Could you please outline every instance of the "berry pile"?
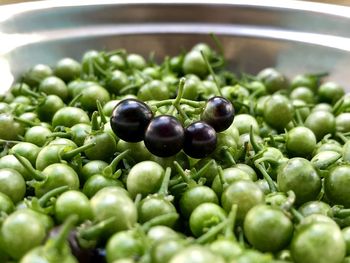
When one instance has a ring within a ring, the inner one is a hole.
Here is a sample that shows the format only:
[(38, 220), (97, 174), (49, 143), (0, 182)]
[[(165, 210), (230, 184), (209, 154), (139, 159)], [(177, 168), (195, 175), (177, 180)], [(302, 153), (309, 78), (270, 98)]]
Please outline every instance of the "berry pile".
[(11, 263), (214, 263), (350, 263), (350, 97), (340, 85), (325, 79), (326, 74), (302, 74), (289, 79), (275, 68), (262, 69), (257, 75), (234, 72), (228, 68), (219, 44), (217, 52), (205, 44), (199, 43), (186, 53), (166, 58), (158, 64), (151, 55), (149, 59), (121, 50), (109, 51), (87, 51), (79, 62), (71, 58), (63, 58), (54, 65), (33, 65), (0, 99), (0, 262)]

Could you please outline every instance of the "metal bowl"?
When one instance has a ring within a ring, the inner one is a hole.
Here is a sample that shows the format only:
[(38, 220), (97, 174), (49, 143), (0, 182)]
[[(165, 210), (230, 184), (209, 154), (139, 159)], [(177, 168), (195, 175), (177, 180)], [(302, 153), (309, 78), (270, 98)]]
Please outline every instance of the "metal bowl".
[(329, 72), (329, 78), (340, 83), (346, 87), (350, 81), (349, 67), (350, 61), (350, 7), (300, 1), (222, 0), (218, 1), (210, 0), (199, 2), (193, 0), (149, 1), (82, 1), (78, 0), (62, 1), (51, 0), (0, 6), (0, 91), (5, 92), (14, 80), (21, 73), (36, 63), (46, 63), (52, 65), (60, 58), (69, 56), (78, 59), (87, 49), (103, 49), (108, 50), (124, 48), (131, 52), (141, 53), (146, 56), (153, 51), (159, 60), (167, 55), (173, 55), (188, 49), (197, 42), (202, 41), (212, 44), (209, 33), (214, 32), (223, 43), (226, 57), (232, 70), (256, 73), (264, 67), (275, 66), (288, 76), (306, 72), (316, 73)]

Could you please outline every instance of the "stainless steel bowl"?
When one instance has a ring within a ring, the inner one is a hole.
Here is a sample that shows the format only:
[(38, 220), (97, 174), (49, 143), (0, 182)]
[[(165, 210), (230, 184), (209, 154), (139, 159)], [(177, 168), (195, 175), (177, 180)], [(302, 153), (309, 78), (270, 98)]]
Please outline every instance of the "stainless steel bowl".
[(329, 78), (342, 84), (347, 88), (350, 78), (349, 70), (350, 60), (350, 7), (300, 1), (222, 0), (218, 1), (210, 0), (200, 2), (192, 0), (150, 1), (110, 1), (52, 0), (0, 6), (0, 92), (5, 92), (18, 75), (36, 63), (46, 63), (52, 65), (60, 58), (67, 56), (79, 59), (84, 51), (91, 49), (110, 49), (124, 48), (131, 52), (136, 52), (147, 55), (153, 50), (157, 58), (175, 54), (184, 49), (188, 49), (194, 44), (200, 41), (212, 43), (209, 33), (213, 32), (219, 37), (225, 48), (225, 54), (232, 70), (255, 73), (265, 67), (274, 66), (289, 76), (304, 72), (330, 72)]

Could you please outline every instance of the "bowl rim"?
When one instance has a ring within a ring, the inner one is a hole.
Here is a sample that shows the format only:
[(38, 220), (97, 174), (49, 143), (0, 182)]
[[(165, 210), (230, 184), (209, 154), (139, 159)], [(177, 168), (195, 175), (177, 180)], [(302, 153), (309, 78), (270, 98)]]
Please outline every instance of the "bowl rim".
[[(332, 21), (338, 23), (336, 19), (340, 18), (342, 26), (350, 24), (350, 6), (346, 6), (324, 3), (295, 0), (285, 0), (281, 1), (271, 0), (201, 0), (99, 0), (51, 0), (49, 1), (34, 1), (22, 3), (17, 3), (0, 6), (0, 39), (11, 37), (13, 41), (8, 46), (4, 45), (0, 46), (0, 67), (2, 71), (9, 74), (8, 79), (12, 78), (10, 81), (12, 84), (13, 78), (8, 60), (13, 49), (21, 46), (35, 43), (43, 40), (48, 41), (60, 39), (61, 35), (67, 36), (67, 30), (75, 36), (76, 31), (70, 29), (54, 30), (51, 34), (49, 30), (42, 30), (27, 32), (7, 32), (1, 28), (2, 24), (15, 23), (17, 19), (25, 23), (26, 15), (33, 16), (43, 13), (52, 13), (55, 9), (64, 10), (71, 8), (78, 11), (82, 6), (88, 12), (94, 11), (94, 8), (104, 8), (109, 6), (117, 9), (119, 8), (161, 8), (170, 6), (184, 8), (188, 6), (192, 8), (201, 7), (209, 8), (246, 10), (260, 12), (267, 12), (271, 13), (275, 12), (283, 14), (288, 13), (306, 15), (310, 15), (313, 17), (322, 17), (323, 15)], [(335, 35), (332, 32), (324, 34), (305, 32), (301, 32), (289, 29), (283, 34), (284, 30), (277, 28), (262, 27), (265, 38), (274, 39), (276, 29), (279, 33), (277, 39), (282, 40), (291, 40), (295, 42), (306, 42), (299, 39), (314, 39), (305, 43), (334, 48), (349, 52), (350, 50), (350, 34), (346, 37)], [(107, 28), (108, 32), (104, 31), (102, 33), (107, 35), (114, 32), (113, 29), (118, 30), (119, 34), (124, 34), (132, 29), (138, 28), (138, 34), (146, 34), (150, 32), (160, 34), (165, 32), (162, 27), (158, 28), (160, 23), (148, 23), (143, 27), (130, 23), (126, 23), (120, 25)], [(192, 33), (200, 28), (200, 22), (189, 23), (185, 30), (180, 31), (175, 27), (176, 23), (171, 22), (167, 23), (163, 23), (167, 30), (171, 24), (173, 29), (172, 33)], [(208, 26), (212, 26), (213, 30), (209, 30), (209, 32), (217, 32), (218, 27), (222, 28), (223, 32), (232, 24), (224, 24), (208, 23), (203, 25), (208, 33)], [(250, 31), (246, 29), (244, 37), (256, 36), (255, 27), (250, 27)], [(241, 30), (240, 25), (235, 25), (234, 31), (230, 31), (230, 35), (241, 35)], [(101, 30), (101, 26), (97, 29)]]
[(285, 0), (281, 1), (271, 0), (267, 0), (263, 1), (259, 0), (204, 0), (200, 1), (196, 0), (121, 0), (91, 0), (87, 1), (81, 0), (52, 0), (48, 1), (32, 1), (21, 3), (6, 4), (0, 7), (0, 23), (16, 15), (28, 12), (63, 7), (99, 6), (108, 5), (121, 5), (119, 6), (128, 5), (178, 5), (204, 5), (223, 6), (227, 5), (232, 7), (263, 8), (283, 9), (309, 12), (325, 14), (348, 18), (350, 18), (350, 6), (327, 3), (316, 2), (296, 0)]

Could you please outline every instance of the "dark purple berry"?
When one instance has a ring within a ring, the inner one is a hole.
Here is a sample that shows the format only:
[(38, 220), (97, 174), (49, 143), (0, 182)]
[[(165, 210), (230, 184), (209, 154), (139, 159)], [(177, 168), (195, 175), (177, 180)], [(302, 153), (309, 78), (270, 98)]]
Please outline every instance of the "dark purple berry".
[(193, 158), (203, 158), (211, 154), (216, 148), (217, 143), (217, 139), (216, 132), (213, 127), (202, 121), (198, 121), (190, 125), (185, 129), (185, 133), (184, 152), (189, 156)]
[(128, 142), (138, 142), (143, 140), (145, 131), (147, 127), (153, 116), (153, 114), (149, 107), (144, 103), (140, 101), (133, 99), (126, 99), (118, 103), (114, 109), (110, 121), (111, 127), (116, 135), (121, 139)]
[(226, 130), (232, 124), (234, 117), (235, 112), (232, 103), (228, 100), (222, 97), (217, 96), (209, 99), (206, 104), (204, 109), (201, 115), (201, 120), (205, 122), (214, 128), (216, 132), (220, 132)]
[(182, 125), (175, 117), (166, 115), (162, 115), (154, 118), (149, 124), (146, 130), (144, 140), (145, 145), (148, 150), (153, 154), (160, 157), (167, 157), (172, 156), (179, 152), (182, 149), (184, 140), (184, 129)]

